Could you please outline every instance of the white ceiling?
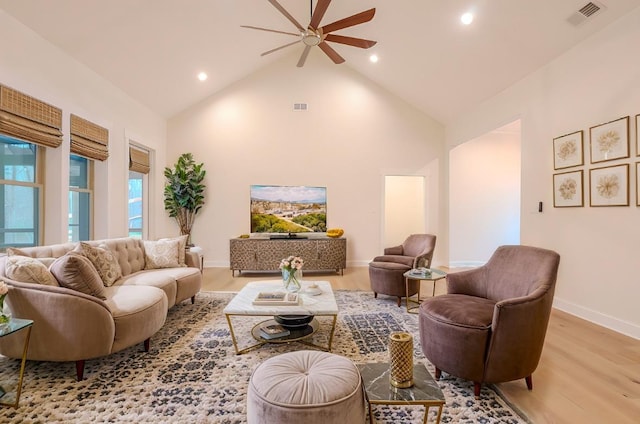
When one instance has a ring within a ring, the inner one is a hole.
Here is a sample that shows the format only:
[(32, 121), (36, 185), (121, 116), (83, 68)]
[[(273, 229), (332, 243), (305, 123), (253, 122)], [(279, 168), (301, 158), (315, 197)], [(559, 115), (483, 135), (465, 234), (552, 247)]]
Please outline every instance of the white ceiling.
[[(589, 1), (582, 0), (333, 0), (321, 24), (326, 24), (373, 7), (377, 9), (373, 21), (335, 33), (375, 40), (379, 43), (368, 51), (338, 44), (331, 44), (347, 61), (341, 67), (350, 67), (444, 123), (499, 92), (557, 57), (584, 39), (640, 5), (640, 0), (600, 0), (606, 8), (577, 27), (566, 19)], [(0, 0), (2, 9), (160, 115), (167, 118), (276, 60), (287, 60), (294, 67), (303, 48), (300, 43), (261, 58), (260, 53), (294, 40), (292, 36), (240, 28), (242, 24), (295, 32), (295, 27), (266, 0)], [(278, 0), (305, 27), (310, 19), (309, 0)], [(468, 9), (476, 13), (475, 21), (468, 27), (460, 25), (459, 16)], [(202, 84), (195, 78), (199, 71), (206, 71), (210, 78)], [(377, 64), (369, 63), (368, 56), (374, 52), (381, 58)], [(316, 47), (312, 54), (322, 54)]]

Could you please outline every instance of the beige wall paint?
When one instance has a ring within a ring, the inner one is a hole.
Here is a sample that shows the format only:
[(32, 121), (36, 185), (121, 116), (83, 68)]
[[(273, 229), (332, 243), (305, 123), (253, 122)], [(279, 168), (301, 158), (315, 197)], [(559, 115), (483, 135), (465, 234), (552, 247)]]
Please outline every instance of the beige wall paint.
[[(45, 244), (66, 242), (67, 238), (69, 135), (69, 121), (71, 112), (109, 129), (109, 160), (96, 163), (95, 179), (95, 215), (94, 238), (123, 236), (127, 235), (127, 185), (128, 153), (125, 131), (137, 134), (136, 140), (147, 145), (158, 152), (156, 166), (152, 172), (161, 175), (165, 162), (165, 148), (166, 124), (164, 120), (134, 101), (114, 86), (68, 56), (0, 10), (0, 40), (12, 40), (0, 43), (0, 83), (61, 108), (63, 112), (64, 143), (58, 149), (47, 149), (45, 168)], [(159, 215), (163, 213), (161, 204), (157, 200), (152, 210)], [(154, 228), (153, 233), (158, 236), (166, 234), (164, 228)], [(162, 179), (153, 190), (162, 190)]]
[(424, 233), (426, 221), (424, 211), (426, 206), (425, 197), (425, 177), (421, 176), (397, 176), (385, 176), (384, 199), (384, 247), (396, 246), (402, 244), (409, 234)]
[[(488, 101), (447, 127), (449, 148), (474, 138), (519, 116), (522, 120), (522, 192), (521, 243), (550, 248), (560, 252), (561, 258), (555, 301), (556, 307), (640, 339), (640, 315), (637, 308), (640, 295), (638, 256), (640, 252), (640, 208), (636, 207), (635, 163), (640, 160), (635, 144), (637, 128), (631, 126), (631, 158), (606, 163), (612, 164), (631, 163), (630, 207), (574, 208), (553, 208), (552, 185), (553, 165), (552, 138), (579, 130), (585, 130), (585, 165), (575, 169), (584, 169), (588, 186), (589, 154), (589, 127), (628, 115), (634, 116), (640, 112), (640, 56), (636, 53), (640, 40), (640, 9), (636, 9), (543, 68)], [(544, 201), (546, 208), (542, 214), (536, 213), (538, 200)], [(585, 205), (590, 204), (587, 191)]]
[[(313, 53), (303, 69), (295, 67), (295, 58), (290, 56), (254, 74), (169, 120), (168, 127), (168, 158), (173, 161), (183, 152), (192, 152), (197, 160), (205, 163), (207, 171), (207, 203), (195, 223), (194, 242), (204, 248), (206, 262), (210, 265), (227, 266), (229, 261), (229, 239), (249, 231), (249, 188), (251, 184), (327, 186), (328, 226), (344, 228), (348, 243), (347, 264), (363, 265), (382, 251), (383, 175), (423, 175), (428, 164), (443, 157), (444, 133), (441, 125), (344, 65), (335, 66), (323, 55)], [(308, 112), (293, 112), (293, 103), (308, 103)], [(426, 229), (437, 234), (444, 234), (438, 223), (429, 222)], [(436, 209), (442, 200), (433, 198), (428, 201)], [(430, 175), (436, 182), (441, 180), (441, 175)]]
[(487, 261), (499, 245), (520, 244), (520, 216), (521, 156), (519, 122), (503, 127), (457, 146), (450, 151), (449, 160), (449, 240), (451, 248), (449, 254), (449, 263), (451, 267), (464, 267), (481, 265)]

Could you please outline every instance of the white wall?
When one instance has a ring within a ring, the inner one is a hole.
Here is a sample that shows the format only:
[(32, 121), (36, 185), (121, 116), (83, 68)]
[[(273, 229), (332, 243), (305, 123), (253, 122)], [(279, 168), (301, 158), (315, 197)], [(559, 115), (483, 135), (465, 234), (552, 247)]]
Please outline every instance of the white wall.
[[(249, 188), (251, 184), (327, 186), (328, 227), (344, 227), (347, 244), (347, 263), (363, 265), (382, 251), (383, 175), (422, 175), (435, 169), (426, 165), (443, 158), (444, 134), (442, 126), (344, 65), (335, 65), (313, 49), (304, 68), (296, 68), (293, 55), (267, 67), (169, 120), (168, 127), (168, 161), (175, 161), (181, 153), (192, 152), (197, 162), (204, 162), (207, 173), (207, 203), (195, 221), (193, 242), (203, 247), (207, 266), (229, 266), (229, 239), (250, 231), (249, 208)], [(446, 228), (429, 220), (426, 230), (435, 234), (444, 234)], [(307, 103), (309, 108), (306, 112), (293, 111), (293, 103)], [(443, 201), (433, 197), (426, 200), (436, 209)], [(440, 185), (442, 175), (428, 175)], [(433, 190), (426, 196), (440, 196), (438, 190)], [(430, 217), (438, 217), (438, 211), (431, 211)]]
[(426, 222), (424, 210), (425, 208), (425, 178), (422, 176), (385, 176), (384, 199), (384, 247), (401, 245), (409, 234), (425, 233), (425, 226)]
[[(127, 235), (127, 188), (128, 154), (125, 131), (137, 134), (136, 140), (157, 151), (157, 165), (153, 172), (161, 175), (165, 162), (166, 121), (134, 101), (117, 88), (74, 60), (11, 17), (0, 9), (0, 83), (63, 109), (64, 144), (56, 149), (47, 149), (45, 167), (45, 244), (67, 242), (67, 232), (69, 139), (70, 113), (75, 114), (109, 129), (109, 160), (96, 163), (94, 239)], [(162, 215), (163, 211), (160, 198), (152, 208), (155, 214)], [(162, 190), (162, 180), (157, 179), (155, 190)], [(153, 232), (159, 236), (163, 234), (163, 230), (154, 228)]]
[(520, 192), (521, 160), (520, 135), (515, 133), (521, 126), (510, 124), (508, 129), (497, 129), (453, 148), (449, 155), (449, 240), (450, 246), (449, 263), (450, 267), (466, 267), (483, 265), (499, 245), (520, 244)]
[[(640, 249), (640, 208), (636, 207), (635, 163), (639, 160), (635, 142), (637, 129), (631, 126), (631, 158), (607, 163), (611, 165), (630, 162), (632, 171), (630, 181), (631, 195), (629, 207), (573, 208), (553, 208), (552, 185), (553, 165), (552, 138), (579, 130), (586, 130), (585, 153), (589, 147), (588, 128), (621, 117), (640, 113), (640, 56), (637, 52), (640, 41), (640, 7), (609, 26), (546, 66), (478, 107), (447, 127), (447, 142), (451, 148), (518, 117), (522, 119), (522, 192), (521, 243), (550, 248), (560, 253), (561, 259), (554, 306), (640, 339), (640, 315), (637, 308), (640, 295), (638, 256)], [(546, 208), (542, 214), (536, 213), (538, 200), (544, 201)], [(589, 157), (585, 154), (586, 165), (580, 168), (588, 175)], [(585, 195), (585, 205), (589, 204), (588, 189)]]

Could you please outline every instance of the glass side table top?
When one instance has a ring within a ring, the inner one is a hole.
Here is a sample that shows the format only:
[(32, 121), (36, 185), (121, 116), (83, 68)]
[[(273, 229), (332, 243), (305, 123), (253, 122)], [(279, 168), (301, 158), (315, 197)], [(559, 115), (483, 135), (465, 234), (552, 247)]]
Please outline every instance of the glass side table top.
[(0, 338), (13, 333), (29, 326), (34, 325), (32, 320), (16, 318), (12, 318), (9, 323), (0, 326)]
[(17, 382), (13, 381), (0, 381), (0, 406), (18, 407), (21, 393), (27, 354), (31, 332), (33, 324), (33, 320), (13, 318), (7, 323), (0, 325), (0, 338), (10, 335), (22, 330), (25, 330), (23, 341), (23, 351), (18, 374)]
[(440, 279), (444, 278), (448, 275), (445, 272), (434, 268), (428, 269), (423, 269), (417, 268), (419, 269), (412, 269), (404, 273), (404, 276), (408, 278), (422, 280), (429, 280), (436, 281)]

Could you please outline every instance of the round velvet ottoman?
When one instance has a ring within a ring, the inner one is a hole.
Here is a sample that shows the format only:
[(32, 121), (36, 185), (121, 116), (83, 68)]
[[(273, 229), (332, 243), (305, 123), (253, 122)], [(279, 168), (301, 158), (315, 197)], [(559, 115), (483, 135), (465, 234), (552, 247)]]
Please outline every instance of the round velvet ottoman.
[(297, 351), (279, 355), (266, 360), (254, 370), (249, 383), (247, 402), (247, 423), (252, 424), (347, 424), (360, 424), (365, 422), (366, 414), (364, 392), (359, 371), (352, 361), (341, 356), (325, 352), (313, 351)]
[[(402, 264), (391, 262), (374, 262), (369, 263), (369, 272), (371, 288), (376, 298), (379, 293), (391, 296), (396, 296), (398, 306), (401, 306), (401, 301), (402, 297), (406, 297), (406, 289), (404, 273), (411, 269), (410, 267)], [(418, 291), (419, 280), (409, 279), (409, 296), (415, 295)]]

